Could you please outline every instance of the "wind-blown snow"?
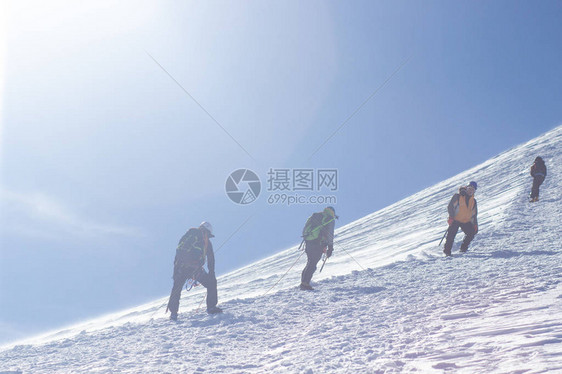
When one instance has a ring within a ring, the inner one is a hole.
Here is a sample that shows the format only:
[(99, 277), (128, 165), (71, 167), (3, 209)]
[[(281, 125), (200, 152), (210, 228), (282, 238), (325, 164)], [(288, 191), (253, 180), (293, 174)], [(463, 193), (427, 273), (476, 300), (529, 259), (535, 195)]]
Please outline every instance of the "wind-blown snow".
[[(314, 292), (301, 292), (297, 287), (306, 256), (292, 248), (219, 278), (219, 300), (225, 314), (208, 316), (200, 306), (205, 290), (198, 288), (182, 295), (179, 323), (170, 322), (164, 312), (168, 296), (142, 306), (3, 348), (0, 352), (0, 371), (44, 373), (59, 372), (192, 372), (201, 373), (232, 372), (244, 373), (285, 372), (323, 373), (383, 372), (527, 373), (562, 372), (562, 260), (560, 220), (562, 130), (562, 125), (538, 138), (505, 152), (482, 164), (337, 230), (335, 252), (321, 274), (316, 273), (313, 279)], [(452, 257), (446, 259), (437, 245), (446, 227), (446, 205), (454, 192), (469, 180), (478, 181), (479, 232), (465, 255), (457, 252), (463, 233), (457, 235)], [(541, 189), (541, 202), (528, 203), (531, 182), (529, 166), (538, 154), (545, 159), (549, 174)], [(297, 259), (297, 263), (273, 289), (267, 292)]]

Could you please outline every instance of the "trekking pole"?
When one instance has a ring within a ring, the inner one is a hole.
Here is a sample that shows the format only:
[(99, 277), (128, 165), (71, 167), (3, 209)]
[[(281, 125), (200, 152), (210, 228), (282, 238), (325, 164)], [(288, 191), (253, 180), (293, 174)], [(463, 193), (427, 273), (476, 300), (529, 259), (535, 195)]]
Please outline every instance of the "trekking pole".
[(319, 271), (319, 273), (321, 273), (328, 258), (326, 255), (323, 261), (323, 263)]
[(446, 236), (449, 230), (449, 227), (448, 227), (443, 236), (441, 240), (438, 245), (439, 248), (442, 242)]
[(303, 239), (297, 250), (300, 250), (305, 242), (305, 241), (304, 237)]

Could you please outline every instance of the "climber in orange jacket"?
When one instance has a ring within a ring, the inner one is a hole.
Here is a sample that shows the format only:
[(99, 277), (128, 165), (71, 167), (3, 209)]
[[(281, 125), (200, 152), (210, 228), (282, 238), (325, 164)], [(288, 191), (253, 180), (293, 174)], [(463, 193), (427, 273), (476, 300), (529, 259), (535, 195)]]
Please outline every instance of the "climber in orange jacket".
[(460, 252), (466, 252), (470, 243), (478, 231), (477, 212), (477, 203), (474, 195), (477, 188), (477, 183), (472, 181), (466, 186), (459, 187), (459, 192), (453, 196), (448, 206), (448, 211), (449, 215), (448, 222), (449, 226), (444, 249), (444, 254), (450, 257), (454, 239), (460, 227), (466, 235), (460, 248)]

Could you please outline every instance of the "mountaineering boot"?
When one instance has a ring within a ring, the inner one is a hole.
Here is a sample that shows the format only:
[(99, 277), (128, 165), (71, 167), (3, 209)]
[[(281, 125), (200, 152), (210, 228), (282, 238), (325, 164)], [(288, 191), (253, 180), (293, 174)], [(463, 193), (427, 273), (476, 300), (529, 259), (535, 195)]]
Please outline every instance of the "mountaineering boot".
[(446, 249), (443, 250), (443, 251), (446, 256), (451, 256), (451, 252), (449, 249), (449, 251)]
[(214, 306), (207, 309), (207, 313), (210, 314), (218, 314), (223, 313), (222, 309), (218, 307)]
[(170, 320), (175, 321), (177, 321), (177, 315), (178, 317), (177, 313), (172, 313), (170, 316)]
[(310, 284), (302, 282), (300, 285), (300, 290), (313, 290), (313, 289), (310, 285)]

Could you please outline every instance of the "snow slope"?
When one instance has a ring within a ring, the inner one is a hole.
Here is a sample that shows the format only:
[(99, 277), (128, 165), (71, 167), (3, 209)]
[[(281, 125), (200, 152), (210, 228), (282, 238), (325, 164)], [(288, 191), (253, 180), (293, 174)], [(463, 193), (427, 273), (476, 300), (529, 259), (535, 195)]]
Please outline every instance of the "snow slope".
[[(231, 373), (296, 372), (310, 373), (393, 372), (517, 373), (562, 372), (562, 261), (560, 219), (562, 130), (562, 125), (536, 139), (507, 151), (469, 170), (337, 230), (335, 252), (322, 273), (313, 278), (314, 292), (303, 292), (296, 289), (306, 257), (292, 248), (219, 278), (219, 299), (224, 315), (208, 316), (200, 306), (205, 291), (198, 288), (182, 295), (179, 323), (170, 322), (164, 312), (167, 296), (145, 305), (2, 348), (0, 352), (0, 371), (44, 373), (61, 372), (158, 372)], [(478, 181), (479, 232), (466, 255), (457, 253), (463, 234), (458, 233), (452, 257), (446, 259), (437, 244), (446, 228), (446, 205), (454, 192), (469, 180)], [(541, 189), (541, 202), (528, 203), (531, 180), (529, 167), (537, 154), (545, 159), (549, 174)], [(296, 265), (277, 283), (296, 260)]]

